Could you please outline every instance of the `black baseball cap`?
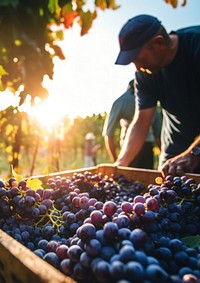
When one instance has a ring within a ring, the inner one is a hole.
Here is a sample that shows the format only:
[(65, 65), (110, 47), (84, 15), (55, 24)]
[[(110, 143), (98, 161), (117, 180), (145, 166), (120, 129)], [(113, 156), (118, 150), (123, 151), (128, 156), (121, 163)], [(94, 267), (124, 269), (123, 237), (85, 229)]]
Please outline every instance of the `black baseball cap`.
[(122, 28), (119, 34), (119, 37), (120, 51), (116, 61), (115, 64), (123, 65), (127, 65), (134, 61), (137, 57), (139, 53), (139, 52), (145, 43), (149, 41), (158, 31), (161, 26), (161, 21), (159, 21), (156, 17), (149, 15), (145, 15), (144, 13), (143, 15), (139, 15), (132, 18), (128, 20)]

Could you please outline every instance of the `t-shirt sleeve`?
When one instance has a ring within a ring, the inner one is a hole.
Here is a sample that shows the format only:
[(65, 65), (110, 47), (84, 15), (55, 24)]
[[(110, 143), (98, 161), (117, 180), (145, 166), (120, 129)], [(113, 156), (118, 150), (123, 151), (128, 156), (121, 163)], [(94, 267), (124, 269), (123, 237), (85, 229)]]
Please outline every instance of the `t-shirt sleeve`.
[(136, 105), (137, 109), (139, 109), (140, 110), (149, 108), (156, 107), (157, 103), (157, 101), (155, 93), (154, 94), (155, 84), (152, 75), (142, 72), (138, 71), (140, 72), (136, 72), (135, 87)]
[(118, 125), (119, 125), (120, 119), (120, 108), (118, 107), (116, 102), (114, 102), (111, 108), (111, 110), (108, 116), (104, 126), (103, 132), (103, 136), (114, 136)]

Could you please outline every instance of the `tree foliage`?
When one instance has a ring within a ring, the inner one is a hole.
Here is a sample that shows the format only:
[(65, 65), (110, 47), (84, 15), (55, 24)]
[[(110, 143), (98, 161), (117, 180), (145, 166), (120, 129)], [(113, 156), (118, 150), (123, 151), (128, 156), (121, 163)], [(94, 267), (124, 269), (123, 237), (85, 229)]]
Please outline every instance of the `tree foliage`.
[(20, 88), (21, 105), (29, 93), (33, 103), (36, 96), (43, 98), (48, 95), (46, 90), (42, 85), (44, 75), (48, 75), (51, 79), (53, 75), (53, 57), (57, 56), (61, 59), (65, 59), (62, 51), (56, 42), (63, 39), (63, 32), (65, 28), (70, 28), (76, 20), (81, 27), (81, 35), (86, 34), (91, 27), (93, 21), (97, 15), (97, 8), (103, 9), (116, 9), (119, 7), (115, 4), (115, 0), (95, 0), (93, 12), (84, 8), (87, 1), (79, 0), (4, 0), (0, 2), (0, 34), (1, 38), (0, 45), (0, 79), (3, 81), (1, 86), (2, 90), (9, 87), (14, 93)]
[[(173, 8), (177, 8), (179, 3), (179, 1), (177, 0), (165, 0), (166, 3), (171, 5)], [(187, 1), (188, 0), (181, 0), (181, 6), (185, 6)]]
[[(81, 35), (87, 34), (92, 25), (93, 21), (97, 16), (98, 9), (104, 10), (109, 9), (115, 9), (119, 8), (115, 0), (93, 0), (90, 9), (87, 6), (87, 0), (0, 0), (0, 34), (1, 38), (0, 45), (0, 91), (8, 87), (14, 92), (18, 90), (20, 86), (24, 86), (20, 90), (21, 104), (23, 103), (27, 95), (31, 95), (33, 104), (35, 96), (43, 98), (48, 95), (47, 91), (42, 85), (44, 75), (48, 75), (51, 79), (53, 75), (53, 57), (57, 56), (61, 59), (65, 59), (62, 51), (56, 43), (58, 39), (63, 40), (63, 30), (69, 28), (76, 22), (81, 26)], [(163, 0), (167, 3), (171, 5), (175, 8), (178, 6), (178, 0)], [(187, 0), (181, 0), (181, 5), (185, 5)]]

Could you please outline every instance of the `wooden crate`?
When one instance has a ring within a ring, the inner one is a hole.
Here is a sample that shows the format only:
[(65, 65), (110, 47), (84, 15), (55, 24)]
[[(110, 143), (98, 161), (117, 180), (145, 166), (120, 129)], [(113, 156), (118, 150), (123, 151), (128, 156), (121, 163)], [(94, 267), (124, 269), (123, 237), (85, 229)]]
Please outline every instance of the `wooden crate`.
[(76, 283), (76, 282), (62, 273), (40, 258), (24, 246), (8, 235), (0, 229), (0, 282), (3, 283)]
[[(3, 283), (77, 283), (77, 282), (66, 276), (36, 255), (0, 229), (0, 282)], [(50, 177), (63, 176), (72, 176), (75, 172), (79, 173), (83, 173), (86, 171), (96, 174), (101, 173), (105, 175), (111, 176), (112, 174), (119, 175), (121, 174), (133, 181), (138, 181), (143, 184), (147, 186), (152, 183), (155, 183), (155, 178), (162, 175), (158, 171), (154, 170), (149, 170), (124, 167), (118, 167), (108, 164), (102, 164), (95, 167), (78, 169), (52, 173), (48, 175), (41, 175), (31, 177), (33, 178), (38, 178), (44, 183)], [(200, 175), (192, 174), (187, 174), (189, 178), (192, 178), (196, 180), (196, 182), (200, 183)]]

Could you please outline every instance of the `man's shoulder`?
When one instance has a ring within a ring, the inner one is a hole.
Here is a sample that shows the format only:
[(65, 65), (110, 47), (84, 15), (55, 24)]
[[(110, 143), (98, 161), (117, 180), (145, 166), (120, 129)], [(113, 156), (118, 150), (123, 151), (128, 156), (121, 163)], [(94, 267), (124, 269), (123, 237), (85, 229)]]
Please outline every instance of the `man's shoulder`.
[(119, 103), (121, 104), (122, 102), (127, 100), (128, 98), (134, 100), (134, 92), (132, 90), (128, 90), (125, 92), (114, 101), (114, 103), (118, 104)]
[(196, 25), (196, 26), (185, 27), (177, 30), (176, 32), (179, 34), (200, 34), (200, 25)]

